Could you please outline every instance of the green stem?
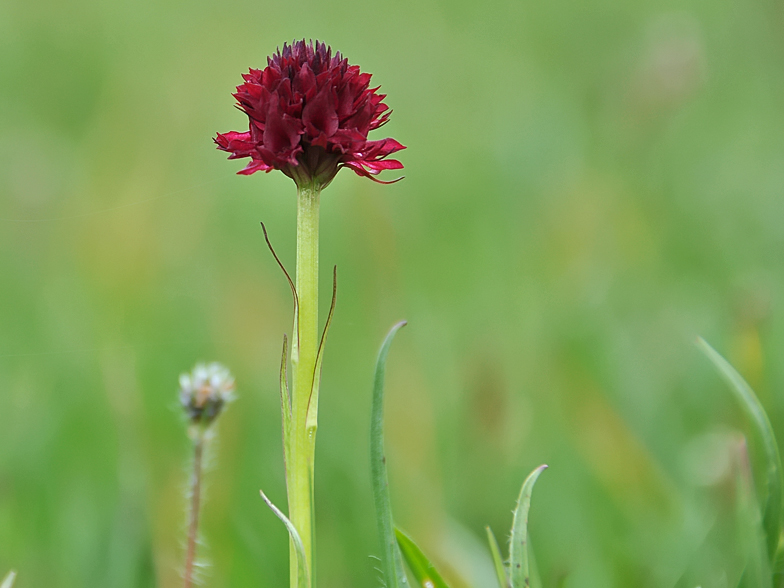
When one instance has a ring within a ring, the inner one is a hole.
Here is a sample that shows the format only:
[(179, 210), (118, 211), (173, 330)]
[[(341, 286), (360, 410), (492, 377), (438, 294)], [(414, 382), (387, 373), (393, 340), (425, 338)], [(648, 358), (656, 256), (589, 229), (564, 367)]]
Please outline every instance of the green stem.
[[(315, 577), (313, 523), (314, 519), (313, 484), (315, 437), (315, 426), (307, 427), (307, 416), (312, 390), (319, 338), (318, 333), (318, 235), (320, 190), (313, 187), (305, 187), (298, 190), (297, 229), (297, 253), (296, 286), (298, 297), (298, 349), (291, 350), (294, 375), (292, 401), (291, 451), (293, 456), (288, 471), (289, 515), (302, 540), (312, 585)], [(291, 569), (291, 586), (297, 586), (297, 561), (292, 546)]]

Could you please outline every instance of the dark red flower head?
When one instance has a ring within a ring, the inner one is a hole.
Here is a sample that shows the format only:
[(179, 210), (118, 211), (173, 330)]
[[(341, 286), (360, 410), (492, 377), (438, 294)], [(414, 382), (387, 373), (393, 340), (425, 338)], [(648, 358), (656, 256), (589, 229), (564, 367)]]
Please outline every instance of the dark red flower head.
[(268, 66), (262, 70), (250, 69), (234, 95), (238, 102), (238, 107), (248, 115), (250, 129), (246, 132), (219, 133), (215, 139), (219, 149), (230, 153), (229, 159), (250, 157), (251, 161), (238, 173), (248, 175), (258, 171), (281, 170), (301, 187), (313, 185), (320, 189), (330, 182), (341, 167), (348, 167), (359, 175), (371, 178), (386, 169), (400, 169), (404, 166), (398, 161), (386, 157), (406, 147), (391, 138), (372, 141), (367, 140), (368, 133), (386, 123), (390, 112), (378, 87), (370, 88), (370, 74), (360, 72), (359, 66), (351, 65), (338, 52), (333, 56), (330, 48), (317, 41), (315, 46), (302, 40), (288, 45), (268, 59)]

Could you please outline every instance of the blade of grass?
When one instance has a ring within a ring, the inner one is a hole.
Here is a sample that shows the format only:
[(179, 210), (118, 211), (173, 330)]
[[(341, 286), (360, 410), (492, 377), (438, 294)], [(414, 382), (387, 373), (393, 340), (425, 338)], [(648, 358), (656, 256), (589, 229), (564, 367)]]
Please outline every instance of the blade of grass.
[(739, 588), (772, 588), (772, 578), (770, 565), (767, 555), (767, 550), (759, 506), (754, 487), (747, 447), (744, 438), (739, 444), (737, 455), (738, 460), (736, 479), (736, 507), (740, 532), (741, 548), (745, 553), (745, 568), (738, 584)]
[(415, 542), (396, 526), (395, 530), (397, 541), (403, 557), (412, 573), (422, 588), (449, 588), (440, 574)]
[(387, 358), (392, 341), (397, 331), (405, 325), (406, 321), (401, 321), (392, 327), (381, 346), (375, 368), (370, 434), (372, 482), (375, 502), (377, 522), (382, 545), (381, 562), (386, 588), (403, 588), (408, 586), (401, 555), (395, 535), (391, 508), (383, 438), (383, 409), (384, 381)]
[(495, 536), (489, 526), (487, 526), (486, 530), (491, 553), (495, 569), (499, 584), (499, 588), (509, 588), (509, 584), (503, 562), (503, 558), (501, 554), (499, 546)]
[(296, 529), (289, 519), (270, 501), (264, 493), (260, 489), (260, 495), (267, 505), (279, 519), (283, 522), (287, 529), (294, 544), (297, 557), (298, 573), (298, 580), (297, 585), (301, 587), (310, 587), (310, 578), (306, 560), (304, 547), (300, 537)]
[(528, 542), (528, 551), (530, 574), (530, 584), (531, 588), (542, 588), (542, 583), (536, 558), (533, 542), (529, 535)]
[(12, 570), (5, 577), (0, 585), (0, 588), (12, 588), (14, 584), (16, 576), (16, 572)]
[(784, 588), (784, 552), (780, 548), (776, 560), (772, 566), (773, 576), (773, 580), (774, 586), (780, 588)]
[(522, 485), (516, 508), (514, 512), (512, 531), (510, 542), (510, 574), (512, 588), (528, 588), (530, 584), (530, 575), (528, 549), (528, 516), (533, 488), (539, 476), (548, 466), (543, 464), (531, 472)]
[(751, 423), (755, 434), (762, 445), (766, 461), (766, 495), (763, 511), (763, 525), (770, 562), (775, 562), (781, 533), (782, 493), (784, 486), (782, 479), (782, 464), (777, 442), (770, 422), (764, 409), (751, 388), (739, 373), (712, 347), (703, 338), (697, 338), (697, 345), (708, 358), (729, 386)]

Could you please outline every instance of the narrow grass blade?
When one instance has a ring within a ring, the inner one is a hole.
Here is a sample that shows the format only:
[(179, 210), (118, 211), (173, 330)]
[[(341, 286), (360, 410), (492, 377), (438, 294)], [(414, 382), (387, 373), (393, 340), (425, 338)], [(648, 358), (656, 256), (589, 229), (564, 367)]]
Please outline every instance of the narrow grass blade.
[(784, 486), (782, 479), (782, 464), (777, 442), (770, 422), (764, 409), (751, 388), (738, 372), (714, 349), (703, 338), (698, 338), (697, 345), (713, 364), (724, 380), (728, 383), (736, 398), (752, 424), (755, 434), (762, 445), (766, 461), (766, 496), (763, 509), (763, 525), (770, 562), (775, 561), (777, 550), (782, 529), (781, 521), (782, 509), (782, 493)]
[(287, 349), (288, 351), (288, 343), (286, 335), (284, 333), (280, 372), (280, 394), (281, 400), (282, 426), (284, 457), (284, 466), (287, 470), (290, 457), (291, 435), (290, 436), (292, 414), (291, 413), (291, 399), (288, 384), (287, 370), (288, 364)]
[(529, 535), (528, 540), (527, 548), (529, 560), (530, 580), (530, 584), (531, 588), (542, 588), (542, 583), (537, 562), (535, 555), (536, 554), (533, 542)]
[(528, 549), (528, 516), (533, 488), (539, 476), (548, 466), (542, 464), (528, 476), (522, 486), (516, 508), (514, 512), (512, 531), (510, 542), (510, 575), (512, 588), (528, 588), (530, 584), (530, 575)]
[(16, 577), (16, 572), (12, 570), (5, 577), (0, 585), (0, 588), (12, 588), (14, 584)]
[(398, 330), (407, 323), (403, 321), (394, 325), (386, 337), (380, 349), (375, 369), (372, 408), (370, 441), (371, 449), (371, 469), (377, 521), (382, 546), (381, 561), (386, 588), (408, 588), (408, 582), (404, 569), (401, 555), (395, 535), (390, 500), (383, 436), (383, 402), (386, 361), (392, 341)]
[(744, 553), (746, 562), (744, 571), (738, 585), (739, 588), (772, 588), (772, 575), (767, 550), (758, 500), (755, 492), (745, 439), (739, 444), (738, 453), (738, 463), (736, 479), (736, 505), (738, 520), (740, 546)]
[(296, 529), (289, 519), (270, 501), (264, 493), (260, 489), (260, 494), (267, 505), (279, 519), (283, 522), (287, 529), (294, 545), (297, 557), (298, 569), (298, 580), (297, 585), (301, 588), (307, 588), (311, 587), (309, 573), (306, 560), (304, 547), (300, 537)]
[(398, 545), (409, 568), (419, 584), (423, 588), (449, 588), (440, 574), (414, 541), (398, 528), (395, 529)]
[(292, 293), (294, 305), (294, 317), (292, 333), (292, 348), (291, 352), (292, 358), (292, 362), (296, 363), (298, 359), (299, 349), (299, 327), (298, 318), (299, 306), (298, 295), (294, 283), (274, 249), (268, 236), (266, 227), (262, 221), (261, 225), (266, 243), (275, 260), (284, 274), (289, 284)]
[(499, 588), (509, 588), (509, 584), (504, 566), (503, 560), (497, 540), (490, 527), (488, 525), (486, 529), (489, 545), (495, 569), (499, 584)]
[(317, 352), (312, 384), (308, 404), (306, 423), (307, 429), (315, 429), (317, 425), (317, 421), (318, 403), (322, 363), (323, 359), (324, 346), (332, 320), (336, 304), (337, 288), (337, 267), (333, 266), (333, 288), (331, 304), (322, 334)]
[(774, 575), (778, 578), (776, 585), (780, 586), (784, 584), (781, 580), (784, 575), (784, 552), (780, 549), (777, 555), (776, 561), (774, 563), (773, 567), (773, 571)]

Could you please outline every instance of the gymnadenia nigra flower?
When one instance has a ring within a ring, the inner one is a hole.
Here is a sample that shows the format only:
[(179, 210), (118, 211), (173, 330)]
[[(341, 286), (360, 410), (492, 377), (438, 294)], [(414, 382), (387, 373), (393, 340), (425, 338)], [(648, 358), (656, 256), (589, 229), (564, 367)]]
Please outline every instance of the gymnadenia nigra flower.
[[(368, 135), (388, 122), (390, 111), (377, 87), (371, 87), (370, 76), (322, 43), (301, 40), (284, 46), (269, 58), (265, 69), (250, 69), (234, 95), (238, 108), (248, 116), (248, 130), (218, 134), (214, 140), (219, 149), (229, 153), (229, 159), (250, 158), (239, 174), (250, 175), (258, 171), (279, 170), (293, 179), (297, 187), (297, 261), (295, 282), (286, 272), (294, 296), (295, 314), (290, 353), (285, 336), (281, 366), (281, 399), (288, 505), (288, 518), (268, 501), (271, 508), (285, 523), (291, 538), (291, 587), (311, 588), (313, 565), (313, 499), (314, 463), (320, 377), (323, 348), (335, 303), (334, 281), (332, 302), (323, 333), (319, 336), (318, 307), (318, 245), (320, 193), (343, 167), (380, 183), (376, 176), (385, 170), (402, 169), (402, 162), (388, 157), (403, 149), (403, 145), (391, 138), (369, 140)], [(289, 387), (288, 367), (289, 357), (293, 374)]]
[(311, 44), (303, 40), (286, 45), (269, 59), (267, 67), (262, 70), (251, 68), (234, 95), (238, 107), (249, 117), (249, 130), (242, 132), (231, 131), (214, 138), (218, 148), (231, 154), (229, 159), (250, 158), (250, 162), (238, 173), (248, 175), (261, 170), (268, 172), (276, 169), (293, 178), (299, 187), (314, 184), (323, 189), (332, 180), (340, 168), (347, 167), (362, 176), (373, 178), (383, 170), (403, 168), (400, 161), (386, 157), (405, 148), (395, 139), (368, 140), (368, 133), (386, 124), (391, 111), (383, 101), (386, 96), (378, 93), (378, 87), (370, 88), (371, 74), (361, 72), (359, 66), (351, 65), (337, 51), (333, 56), (331, 49), (322, 43)]

